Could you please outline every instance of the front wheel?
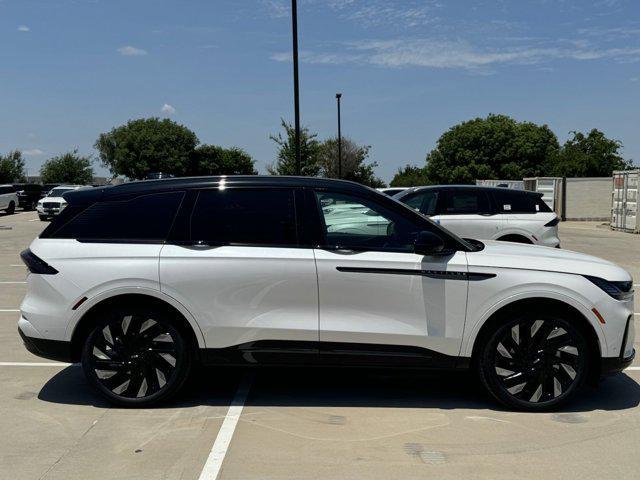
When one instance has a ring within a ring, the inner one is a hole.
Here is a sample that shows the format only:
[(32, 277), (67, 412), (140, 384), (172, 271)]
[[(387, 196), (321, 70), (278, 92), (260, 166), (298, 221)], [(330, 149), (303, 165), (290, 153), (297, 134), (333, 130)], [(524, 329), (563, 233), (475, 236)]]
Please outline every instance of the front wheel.
[(507, 406), (524, 410), (539, 411), (551, 409), (569, 400), (580, 388), (586, 377), (588, 350), (586, 338), (582, 331), (571, 322), (562, 318), (541, 314), (529, 313), (505, 322), (486, 337), (478, 360), (478, 369), (482, 383), (493, 396)]
[(179, 390), (187, 378), (191, 365), (191, 348), (186, 336), (173, 324), (168, 314), (160, 309), (139, 307), (118, 308), (102, 314), (100, 319), (85, 341), (82, 353), (82, 363), (85, 374), (91, 384), (111, 402), (123, 406), (147, 406), (168, 398)]

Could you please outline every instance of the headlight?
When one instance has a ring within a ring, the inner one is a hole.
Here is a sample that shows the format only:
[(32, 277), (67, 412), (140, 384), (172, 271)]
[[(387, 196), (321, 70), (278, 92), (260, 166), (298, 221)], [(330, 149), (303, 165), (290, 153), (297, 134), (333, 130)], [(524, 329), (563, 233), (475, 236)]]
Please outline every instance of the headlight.
[(634, 293), (632, 289), (633, 285), (633, 281), (608, 281), (599, 277), (587, 276), (583, 276), (586, 278), (612, 297), (618, 300), (625, 300), (632, 297)]

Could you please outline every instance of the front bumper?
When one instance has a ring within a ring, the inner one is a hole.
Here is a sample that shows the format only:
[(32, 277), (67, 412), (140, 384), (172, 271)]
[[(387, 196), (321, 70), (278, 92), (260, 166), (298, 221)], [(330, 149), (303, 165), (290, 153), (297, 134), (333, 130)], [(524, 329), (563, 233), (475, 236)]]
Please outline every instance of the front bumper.
[(618, 357), (606, 358), (602, 358), (601, 363), (601, 375), (607, 375), (620, 372), (631, 365), (635, 357), (635, 350), (633, 346), (635, 341), (635, 327), (633, 315), (630, 315), (627, 321), (622, 339), (620, 354)]
[(605, 376), (621, 372), (625, 369), (630, 366), (634, 359), (635, 355), (635, 348), (631, 355), (625, 358), (622, 357), (604, 358), (601, 359), (601, 375)]

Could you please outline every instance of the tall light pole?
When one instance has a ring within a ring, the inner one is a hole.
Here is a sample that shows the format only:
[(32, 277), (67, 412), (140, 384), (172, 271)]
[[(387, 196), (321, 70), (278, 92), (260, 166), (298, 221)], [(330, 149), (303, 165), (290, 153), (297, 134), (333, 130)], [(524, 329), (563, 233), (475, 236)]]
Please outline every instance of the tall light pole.
[(337, 102), (338, 126), (338, 178), (342, 178), (342, 148), (341, 125), (341, 100), (342, 94), (337, 92), (336, 96)]
[(292, 0), (291, 6), (292, 22), (293, 46), (293, 58), (294, 80), (294, 97), (295, 119), (295, 147), (296, 169), (296, 174), (301, 175), (301, 147), (300, 143), (301, 139), (300, 130), (300, 116), (299, 93), (298, 55), (298, 38), (297, 15), (297, 0)]

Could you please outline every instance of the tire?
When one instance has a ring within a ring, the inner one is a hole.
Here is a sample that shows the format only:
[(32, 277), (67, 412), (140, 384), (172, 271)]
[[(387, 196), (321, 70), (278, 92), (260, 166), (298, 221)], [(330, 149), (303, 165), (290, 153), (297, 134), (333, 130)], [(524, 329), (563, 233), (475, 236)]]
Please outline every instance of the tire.
[(89, 333), (85, 340), (82, 351), (82, 366), (89, 383), (110, 402), (123, 407), (144, 407), (166, 400), (178, 392), (188, 377), (192, 364), (193, 348), (187, 337), (172, 321), (171, 315), (159, 308), (132, 305), (101, 312), (93, 329)]
[(9, 204), (8, 208), (5, 210), (7, 214), (9, 214), (10, 215), (15, 213), (15, 202), (11, 201)]
[(39, 215), (39, 219), (42, 221), (47, 221), (48, 219), (48, 217), (41, 215)]
[(28, 209), (31, 211), (35, 211), (37, 207), (38, 202), (39, 201), (35, 200), (30, 205)]
[(587, 375), (589, 352), (585, 334), (575, 323), (553, 315), (530, 312), (499, 325), (484, 338), (477, 364), (480, 380), (489, 393), (499, 401), (509, 407), (521, 410), (542, 411), (553, 409), (570, 400), (580, 389)]

